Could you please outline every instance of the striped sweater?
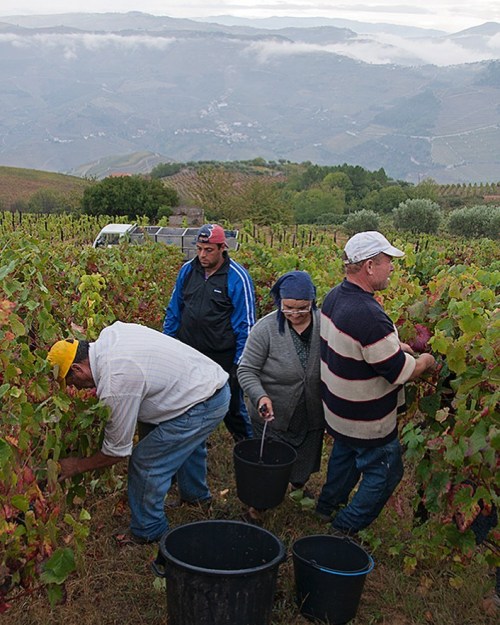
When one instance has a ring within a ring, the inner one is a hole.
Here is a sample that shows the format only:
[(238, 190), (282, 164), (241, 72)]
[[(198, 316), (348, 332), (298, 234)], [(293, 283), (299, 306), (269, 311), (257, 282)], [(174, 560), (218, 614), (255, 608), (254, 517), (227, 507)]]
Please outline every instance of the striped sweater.
[(404, 384), (411, 376), (415, 367), (415, 359), (401, 350), (396, 328), (374, 296), (351, 282), (345, 280), (329, 292), (322, 307), (321, 324), (321, 372), (322, 394), (328, 431), (335, 437), (355, 445), (370, 447), (386, 444), (397, 436), (397, 414), (404, 406)]

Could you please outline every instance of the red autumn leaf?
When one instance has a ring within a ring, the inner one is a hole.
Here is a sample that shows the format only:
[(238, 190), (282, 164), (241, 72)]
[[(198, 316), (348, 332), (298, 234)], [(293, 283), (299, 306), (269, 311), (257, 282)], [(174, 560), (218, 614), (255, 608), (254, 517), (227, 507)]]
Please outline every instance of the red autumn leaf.
[(428, 347), (428, 342), (431, 337), (431, 333), (428, 327), (422, 324), (417, 323), (415, 326), (415, 336), (407, 342), (415, 352), (419, 352), (420, 353), (426, 351)]

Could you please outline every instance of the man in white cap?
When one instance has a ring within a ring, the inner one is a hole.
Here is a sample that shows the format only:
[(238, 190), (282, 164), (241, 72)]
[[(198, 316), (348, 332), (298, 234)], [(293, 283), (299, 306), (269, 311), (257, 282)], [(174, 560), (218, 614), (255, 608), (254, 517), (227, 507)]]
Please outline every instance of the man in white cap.
[[(400, 342), (394, 324), (374, 297), (374, 293), (387, 287), (393, 267), (393, 258), (404, 256), (404, 252), (395, 247), (378, 231), (368, 231), (356, 234), (345, 244), (344, 255), (346, 278), (329, 292), (322, 306), (321, 329), (321, 368), (322, 394), (328, 431), (335, 439), (328, 467), (326, 480), (319, 497), (316, 512), (322, 518), (332, 521), (333, 530), (352, 535), (371, 524), (378, 516), (403, 475), (402, 451), (398, 440), (397, 416), (404, 406), (404, 383), (414, 379), (435, 367), (435, 359), (431, 354), (425, 353), (416, 358), (408, 345)], [(358, 489), (349, 504), (349, 496), (361, 477)]]

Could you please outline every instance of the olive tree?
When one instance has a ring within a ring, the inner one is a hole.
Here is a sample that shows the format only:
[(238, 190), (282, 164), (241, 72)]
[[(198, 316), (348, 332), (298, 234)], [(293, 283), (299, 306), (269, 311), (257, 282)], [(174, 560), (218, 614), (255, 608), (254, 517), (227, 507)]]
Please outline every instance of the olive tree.
[(450, 215), (448, 223), (448, 228), (449, 232), (455, 235), (463, 237), (484, 237), (494, 239), (500, 238), (500, 206), (477, 205), (470, 207), (454, 210)]
[(353, 213), (351, 213), (344, 222), (343, 226), (347, 233), (351, 236), (359, 232), (379, 229), (379, 217), (375, 212), (364, 209)]
[(399, 230), (404, 230), (416, 233), (435, 233), (440, 225), (441, 219), (441, 210), (438, 204), (427, 199), (410, 199), (401, 203), (393, 212), (393, 219), (395, 228)]

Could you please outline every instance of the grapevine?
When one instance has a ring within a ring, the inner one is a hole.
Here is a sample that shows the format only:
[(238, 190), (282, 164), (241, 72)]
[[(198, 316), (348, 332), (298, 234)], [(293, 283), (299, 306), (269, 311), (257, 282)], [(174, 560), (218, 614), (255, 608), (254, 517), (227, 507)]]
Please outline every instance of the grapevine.
[[(71, 454), (89, 455), (97, 449), (108, 412), (90, 392), (62, 393), (52, 379), (45, 357), (53, 341), (69, 335), (93, 340), (103, 328), (118, 319), (160, 329), (174, 281), (183, 259), (179, 248), (153, 243), (92, 249), (91, 240), (109, 218), (54, 216), (24, 216), (20, 223), (4, 213), (0, 222), (0, 402), (2, 417), (0, 438), (0, 614), (20, 594), (44, 584), (53, 602), (64, 597), (64, 582), (78, 567), (78, 556), (85, 543), (91, 518), (84, 505), (89, 477), (81, 477), (64, 487), (57, 482), (57, 460)], [(441, 364), (437, 372), (424, 383), (407, 385), (408, 411), (400, 425), (408, 471), (414, 478), (413, 507), (424, 513), (404, 549), (409, 571), (427, 558), (447, 557), (452, 552), (467, 560), (474, 553), (475, 537), (471, 526), (478, 513), (499, 506), (498, 457), (500, 434), (498, 427), (500, 327), (497, 287), (500, 282), (497, 242), (444, 240), (429, 236), (418, 239), (393, 235), (392, 240), (407, 253), (393, 272), (389, 288), (378, 295), (398, 328), (401, 340), (412, 343), (417, 351), (432, 351)], [(282, 273), (295, 269), (308, 270), (316, 284), (318, 306), (330, 288), (343, 278), (341, 251), (345, 237), (332, 230), (302, 227), (257, 230), (247, 223), (241, 231), (241, 248), (230, 255), (247, 267), (255, 283), (259, 317), (273, 309), (268, 290)], [(102, 475), (103, 487), (113, 488), (113, 482)], [(473, 489), (462, 489), (463, 483), (473, 484)], [(494, 562), (492, 550), (485, 555)]]

